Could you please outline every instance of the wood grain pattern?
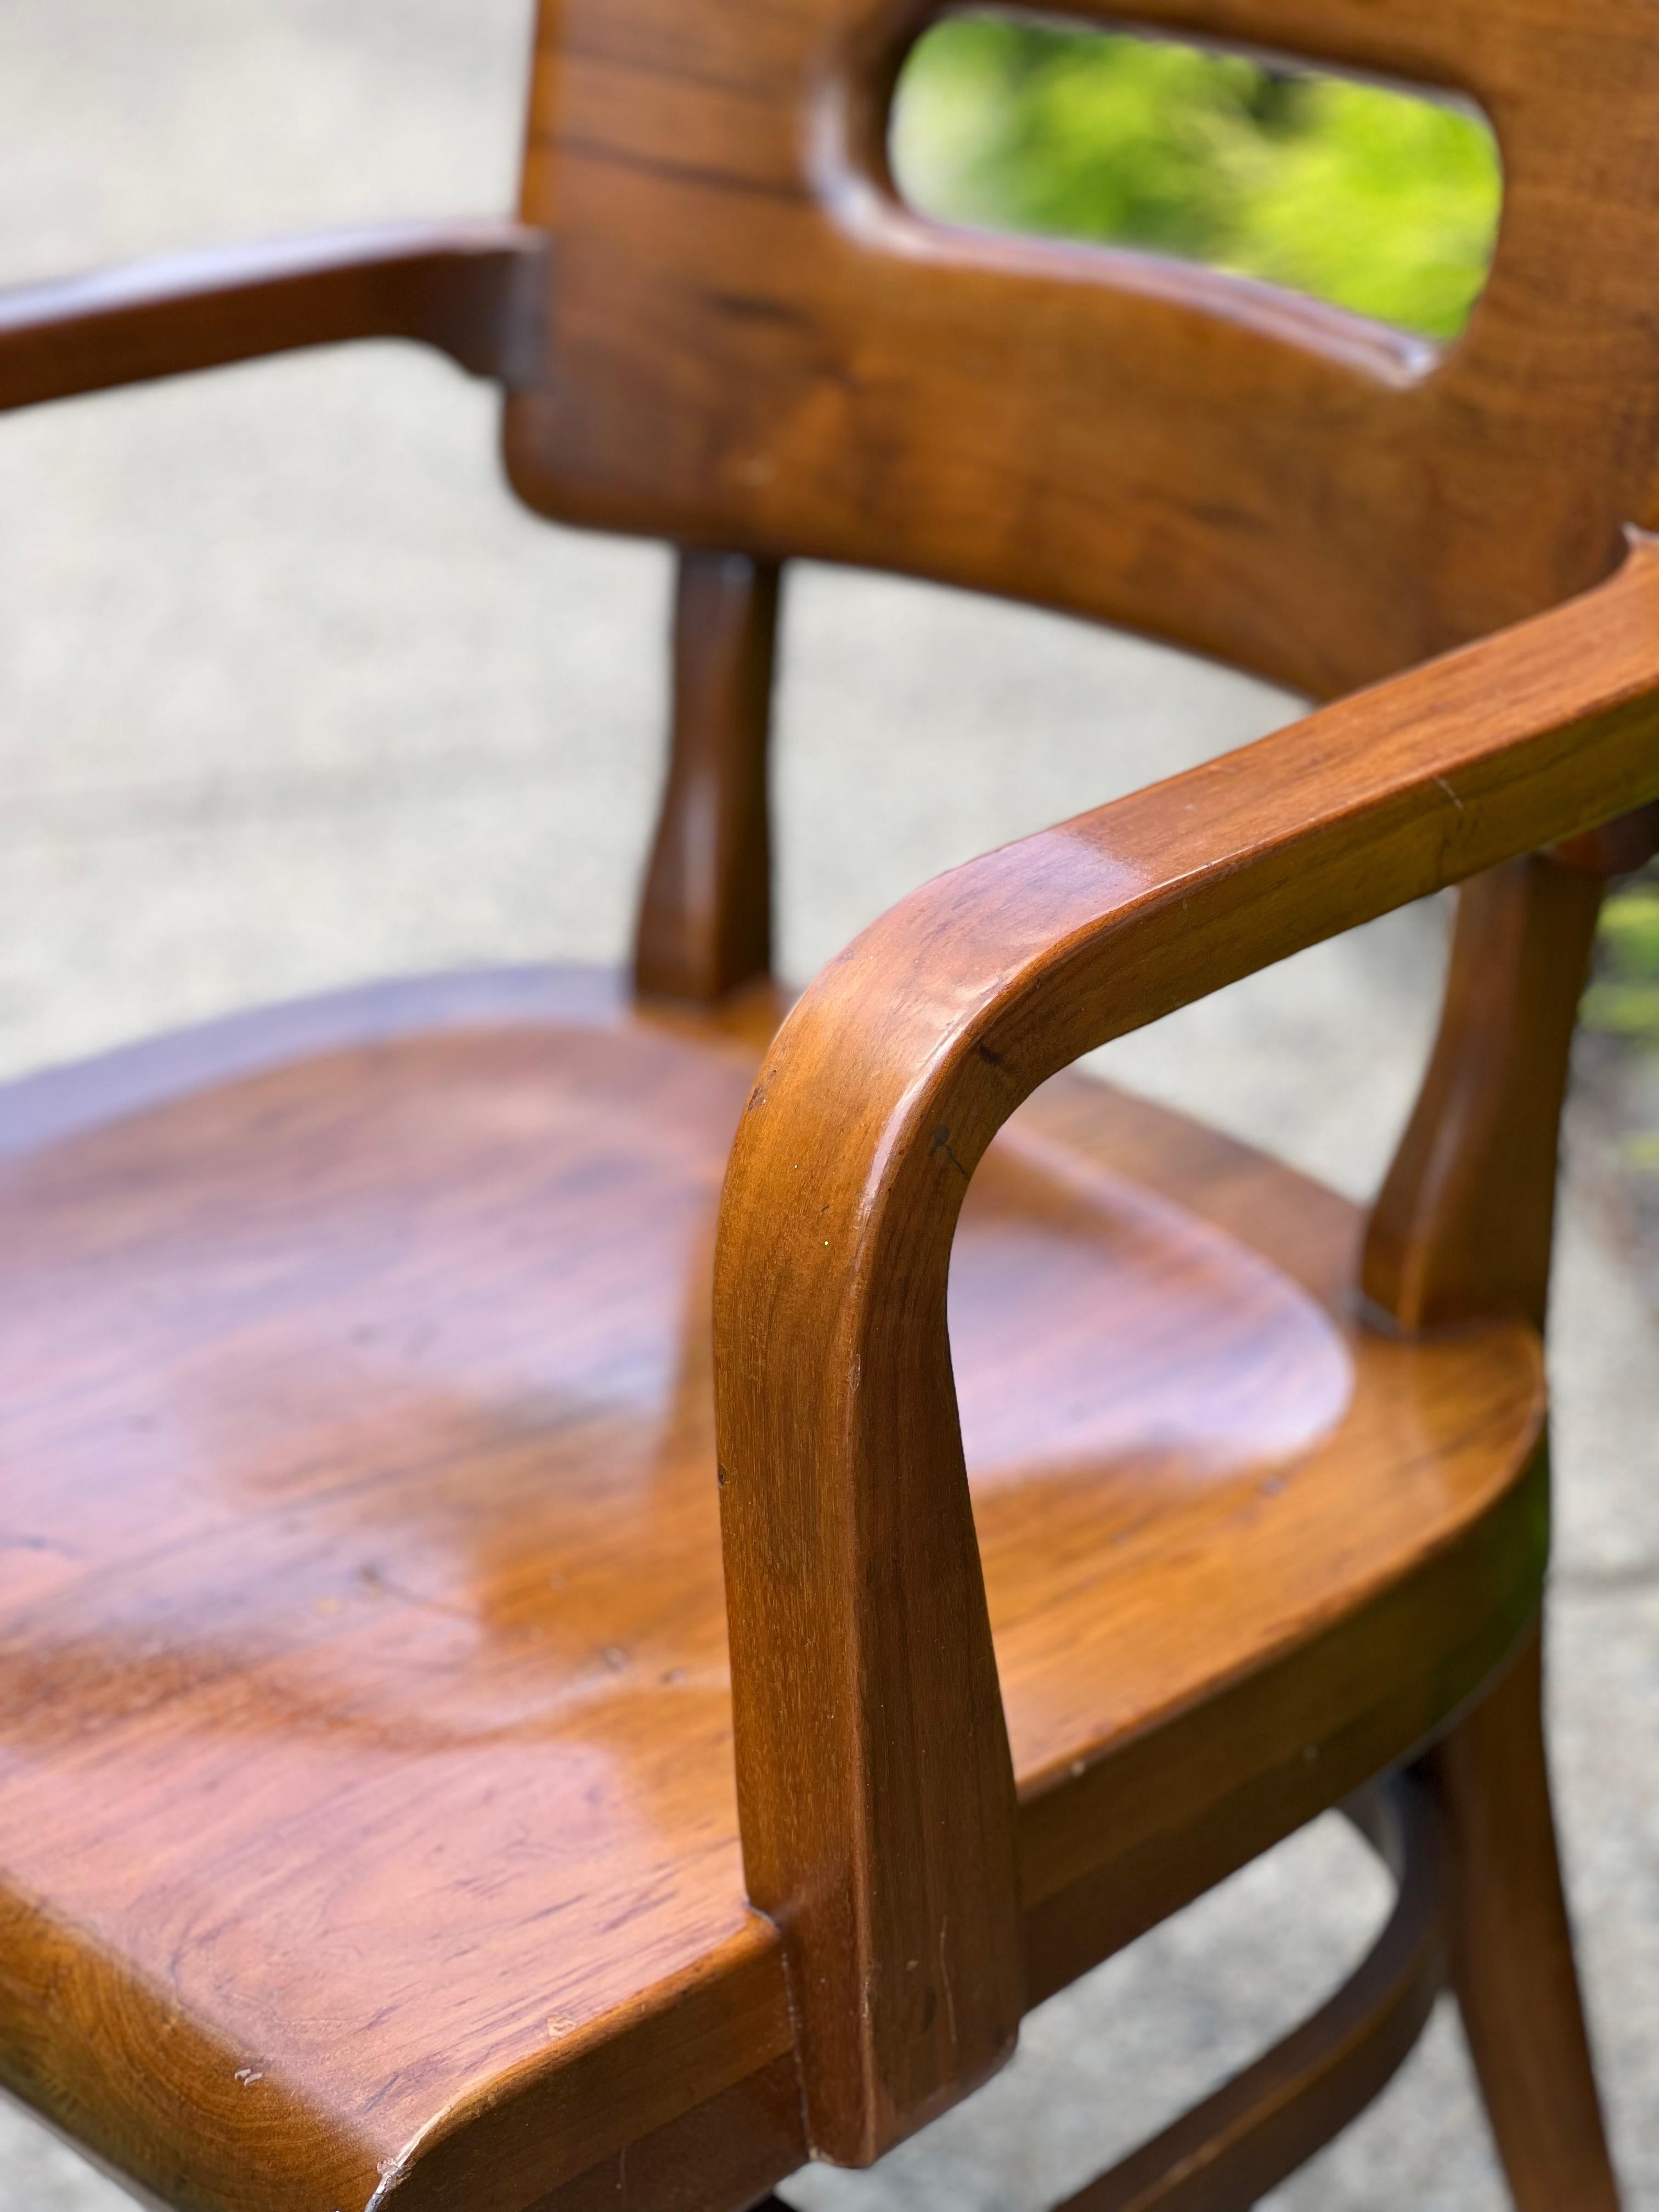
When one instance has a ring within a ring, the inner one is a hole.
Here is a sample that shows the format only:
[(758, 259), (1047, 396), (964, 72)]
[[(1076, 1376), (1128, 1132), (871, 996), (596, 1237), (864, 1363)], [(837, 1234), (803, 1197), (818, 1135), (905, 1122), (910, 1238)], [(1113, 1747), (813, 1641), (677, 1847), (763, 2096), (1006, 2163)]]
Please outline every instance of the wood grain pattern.
[[(1659, 52), (1644, 0), (1145, 0), (1136, 22), (1453, 88), (1484, 106), (1502, 147), (1504, 209), (1492, 276), (1466, 331), (1444, 354), (1330, 308), (1157, 257), (951, 232), (901, 207), (886, 172), (885, 119), (893, 76), (929, 12), (896, 0), (786, 0), (761, 15), (743, 0), (545, 0), (521, 210), (558, 237), (557, 380), (508, 409), (509, 467), (520, 495), (547, 514), (776, 557), (800, 554), (902, 569), (1072, 609), (1185, 643), (1317, 696), (1332, 696), (1533, 614), (1592, 584), (1618, 564), (1622, 526), (1659, 517), (1659, 350), (1647, 273), (1659, 253)], [(1076, 0), (1077, 20), (1119, 21), (1099, 0)]]
[(1548, 1293), (1561, 1115), (1579, 1006), (1607, 879), (1642, 867), (1659, 848), (1659, 805), (1625, 814), (1470, 884), (1462, 892), (1439, 1031), (1412, 1115), (1371, 1213), (1360, 1270), (1361, 1289), (1383, 1322), (1413, 1330), (1455, 1325), (1475, 1315), (1521, 1314), (1543, 1329)]
[(1401, 1892), (1393, 1911), (1360, 1966), (1319, 2010), (1258, 2060), (1113, 2169), (1066, 2200), (1060, 2212), (1231, 2212), (1258, 2201), (1358, 2114), (1391, 2079), (1420, 2034), (1443, 1980), (1445, 1894), (1443, 1844), (1432, 1798), (1420, 1783), (1409, 1777), (1394, 1784), (1365, 1825), (1382, 1819)]
[(660, 814), (642, 890), (633, 963), (636, 988), (646, 997), (714, 1000), (770, 973), (771, 882), (768, 752), (780, 586), (779, 568), (740, 555), (690, 550), (678, 556), (674, 611), (670, 757)]
[[(1596, 877), (1650, 848), (1659, 791), (1659, 550), (1626, 526), (1659, 520), (1659, 45), (1642, 0), (1146, 0), (1141, 21), (1447, 87), (1483, 102), (1502, 142), (1506, 202), (1495, 268), (1465, 337), (1443, 353), (1325, 307), (1154, 258), (951, 234), (898, 206), (883, 146), (893, 79), (928, 9), (885, 0), (542, 0), (520, 223), (419, 227), (164, 264), (0, 295), (0, 407), (358, 336), (416, 337), (506, 386), (509, 478), (540, 513), (671, 538), (681, 556), (672, 758), (635, 963), (649, 1010), (590, 978), (443, 979), (287, 1011), (0, 1092), (0, 2076), (156, 2198), (206, 2212), (738, 2211), (807, 2151), (861, 2161), (965, 2092), (1007, 2052), (1023, 2008), (1455, 1723), (1432, 1768), (1463, 1884), (1459, 1987), (1520, 2201), (1613, 2204), (1556, 1874), (1531, 1660), (1492, 1685), (1537, 1619), (1547, 1508), (1540, 1345), (1556, 1111)], [(829, 969), (771, 1043), (764, 751), (780, 562), (801, 554), (913, 571), (1142, 628), (1323, 696), (1393, 678), (1245, 752), (975, 862), (903, 902)], [(1360, 1218), (1329, 1194), (1223, 1140), (1057, 1072), (1092, 1045), (1348, 924), (1493, 868), (1466, 900), (1442, 1042), (1370, 1235), (1364, 1280), (1392, 1335), (1356, 1316)], [(1291, 2054), (1284, 2158), (1316, 2141), (1346, 2065), (1344, 2021)]]
[[(0, 1596), (0, 2066), (9, 2084), (166, 2199), (244, 2212), (361, 2212), (364, 2204), (581, 2212), (626, 2159), (641, 2205), (742, 2205), (805, 2155), (780, 1943), (744, 1901), (710, 1419), (708, 1281), (719, 1182), (753, 1054), (717, 1027), (629, 1012), (614, 982), (527, 974), (351, 995), (222, 1028), (0, 1093), (0, 1129), (21, 1133), (0, 1170), (0, 1443), (9, 1504)], [(988, 1157), (965, 1210), (950, 1297), (989, 1607), (1020, 1798), (1018, 1844), (1033, 1988), (1061, 1981), (1432, 1732), (1524, 1629), (1542, 1577), (1540, 1359), (1531, 1331), (1505, 1323), (1420, 1347), (1367, 1334), (1346, 1311), (1359, 1222), (1346, 1204), (1244, 1149), (1075, 1077), (1036, 1097)]]
[[(899, 902), (834, 961), (799, 1002), (769, 1051), (732, 1152), (716, 1272), (715, 1378), (740, 1797), (749, 1893), (784, 1931), (815, 2146), (841, 2159), (866, 2159), (971, 2085), (1007, 2049), (1021, 2002), (1012, 1797), (945, 1317), (949, 1255), (963, 1194), (991, 1138), (1023, 1097), (1084, 1052), (1310, 942), (1649, 800), (1659, 788), (1659, 552), (1641, 539), (1615, 580), (1551, 615), (1356, 696), (1224, 759), (966, 865)], [(913, 1958), (954, 2002), (929, 2011), (903, 1979)]]
[(478, 221), (398, 225), (174, 256), (88, 275), (0, 290), (0, 410), (303, 348), (362, 338), (406, 338), (437, 348), (473, 374), (510, 385), (538, 382), (545, 374), (550, 244), (545, 233), (508, 222)]
[(1560, 1123), (1571, 1044), (1603, 892), (1599, 875), (1539, 855), (1516, 861), (1465, 889), (1460, 904), (1440, 1030), (1413, 1115), (1371, 1215), (1361, 1270), (1361, 1286), (1379, 1315), (1409, 1330), (1455, 1326), (1472, 1317), (1514, 1313), (1543, 1329), (1548, 1291)]
[(1574, 1966), (1571, 1929), (1560, 1877), (1542, 1731), (1542, 1639), (1534, 1631), (1503, 1680), (1432, 1753), (1428, 1769), (1451, 1818), (1454, 1850), (1453, 1966), (1464, 2023), (1497, 2142), (1518, 2212), (1619, 2212), (1620, 2196), (1610, 2163)]

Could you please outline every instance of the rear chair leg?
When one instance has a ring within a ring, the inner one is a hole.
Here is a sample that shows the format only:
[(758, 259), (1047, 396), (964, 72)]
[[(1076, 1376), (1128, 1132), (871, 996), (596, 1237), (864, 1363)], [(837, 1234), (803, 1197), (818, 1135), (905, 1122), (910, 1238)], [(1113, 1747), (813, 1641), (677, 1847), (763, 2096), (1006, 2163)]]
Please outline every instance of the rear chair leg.
[(1445, 1808), (1453, 1864), (1452, 1971), (1467, 2034), (1503, 2164), (1519, 2212), (1618, 2212), (1619, 2203), (1589, 2051), (1559, 1869), (1542, 1733), (1540, 1635), (1537, 1628), (1504, 1678), (1435, 1750), (1425, 1763)]

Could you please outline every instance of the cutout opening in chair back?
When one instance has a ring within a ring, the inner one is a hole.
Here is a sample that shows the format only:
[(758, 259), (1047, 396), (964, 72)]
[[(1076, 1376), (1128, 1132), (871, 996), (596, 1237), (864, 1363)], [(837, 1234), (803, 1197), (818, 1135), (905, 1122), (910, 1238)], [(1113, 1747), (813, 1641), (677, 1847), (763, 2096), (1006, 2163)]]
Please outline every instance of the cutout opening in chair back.
[(1126, 30), (1105, 30), (1014, 11), (975, 9), (946, 15), (921, 33), (901, 69), (890, 121), (889, 156), (897, 192), (915, 213), (947, 224), (1053, 240), (1139, 249), (1268, 283), (1444, 343), (1466, 324), (1492, 268), (1502, 194), (1499, 155), (1492, 127), (1474, 104), (1437, 90), (1409, 89), (1297, 64)]

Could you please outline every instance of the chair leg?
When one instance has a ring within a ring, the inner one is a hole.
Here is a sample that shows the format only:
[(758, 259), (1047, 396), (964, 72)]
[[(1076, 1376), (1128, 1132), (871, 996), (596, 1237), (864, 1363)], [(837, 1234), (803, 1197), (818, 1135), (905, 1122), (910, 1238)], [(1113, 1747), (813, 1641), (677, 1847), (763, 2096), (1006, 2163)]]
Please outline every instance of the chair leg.
[(1471, 2051), (1499, 2151), (1518, 2212), (1618, 2212), (1619, 2203), (1587, 2037), (1558, 1857), (1542, 1730), (1540, 1634), (1537, 1628), (1506, 1676), (1430, 1755), (1425, 1764), (1445, 1809), (1453, 1863), (1452, 1972)]

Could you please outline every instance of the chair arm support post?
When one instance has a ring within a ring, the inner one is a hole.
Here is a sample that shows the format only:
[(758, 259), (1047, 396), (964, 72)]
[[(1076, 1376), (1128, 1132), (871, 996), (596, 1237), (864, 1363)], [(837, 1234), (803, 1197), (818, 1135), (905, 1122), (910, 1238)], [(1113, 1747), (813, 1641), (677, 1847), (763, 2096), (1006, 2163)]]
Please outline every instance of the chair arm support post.
[(1659, 843), (1659, 811), (1649, 806), (1466, 884), (1462, 892), (1439, 1029), (1414, 1108), (1369, 1220), (1361, 1266), (1361, 1285), (1372, 1314), (1410, 1334), (1478, 1319), (1517, 1316), (1544, 1330), (1548, 1293), (1560, 1127), (1577, 1018), (1607, 879), (1644, 866)]
[(160, 258), (107, 270), (0, 290), (0, 411), (302, 348), (364, 338), (405, 338), (434, 346), (473, 374), (517, 386), (544, 377), (550, 243), (547, 234), (510, 221), (483, 220), (396, 225)]
[(1371, 1315), (1409, 1334), (1496, 1317), (1522, 1317), (1542, 1333), (1547, 1301), (1561, 1117), (1577, 1011), (1603, 895), (1599, 878), (1540, 852), (1468, 883), (1461, 893), (1440, 1026), (1413, 1110), (1369, 1219), (1360, 1267), (1360, 1285)]
[(740, 1819), (750, 1896), (782, 1929), (813, 2149), (841, 2162), (864, 2163), (974, 2086), (1012, 2049), (1022, 2007), (1016, 1804), (954, 1397), (945, 1304), (951, 1245), (966, 1183), (998, 1127), (1041, 1082), (1091, 1048), (1322, 939), (1659, 798), (1659, 544), (1638, 536), (1612, 580), (1553, 612), (1325, 708), (1268, 739), (953, 870), (893, 907), (822, 973), (776, 1036), (748, 1104), (727, 1168), (715, 1264), (715, 1385)]

